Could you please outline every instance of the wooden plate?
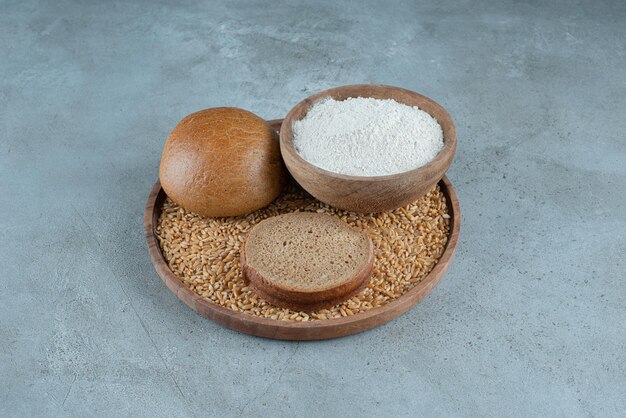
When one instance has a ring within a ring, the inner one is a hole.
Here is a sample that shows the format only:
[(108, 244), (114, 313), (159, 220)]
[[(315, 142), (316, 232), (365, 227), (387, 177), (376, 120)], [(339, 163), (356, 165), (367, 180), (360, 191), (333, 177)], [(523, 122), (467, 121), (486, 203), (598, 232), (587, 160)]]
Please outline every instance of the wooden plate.
[[(453, 257), (459, 238), (461, 217), (459, 202), (454, 188), (445, 175), (439, 185), (447, 200), (450, 212), (451, 232), (443, 253), (433, 270), (414, 287), (398, 298), (382, 306), (351, 316), (334, 319), (304, 322), (273, 320), (233, 311), (218, 305), (200, 296), (190, 289), (172, 273), (161, 251), (155, 231), (166, 195), (158, 180), (154, 186), (148, 198), (144, 213), (144, 228), (149, 251), (152, 261), (159, 276), (171, 291), (188, 306), (201, 315), (222, 325), (248, 334), (275, 339), (292, 340), (317, 340), (333, 338), (359, 333), (390, 321), (408, 310), (431, 292), (444, 275)], [(282, 120), (274, 120), (269, 122), (278, 131)]]

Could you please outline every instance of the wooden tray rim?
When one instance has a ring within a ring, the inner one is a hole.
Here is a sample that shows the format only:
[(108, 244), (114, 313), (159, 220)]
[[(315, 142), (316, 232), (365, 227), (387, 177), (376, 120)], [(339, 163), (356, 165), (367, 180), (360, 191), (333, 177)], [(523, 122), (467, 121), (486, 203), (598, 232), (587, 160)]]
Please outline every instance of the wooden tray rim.
[[(158, 179), (153, 187), (145, 206), (144, 215), (144, 230), (151, 259), (158, 275), (167, 286), (176, 296), (197, 313), (222, 325), (249, 334), (268, 338), (288, 340), (316, 340), (334, 338), (353, 334), (364, 331), (385, 323), (401, 315), (430, 293), (440, 281), (453, 258), (459, 239), (461, 219), (460, 206), (456, 192), (448, 178), (444, 176), (439, 183), (442, 191), (446, 197), (450, 213), (451, 231), (443, 253), (435, 267), (414, 287), (398, 298), (380, 307), (350, 316), (325, 320), (303, 322), (275, 320), (234, 311), (216, 304), (202, 297), (187, 287), (169, 268), (160, 248), (155, 230), (161, 211), (162, 204), (166, 197)], [(273, 126), (280, 125), (281, 119), (267, 122)]]

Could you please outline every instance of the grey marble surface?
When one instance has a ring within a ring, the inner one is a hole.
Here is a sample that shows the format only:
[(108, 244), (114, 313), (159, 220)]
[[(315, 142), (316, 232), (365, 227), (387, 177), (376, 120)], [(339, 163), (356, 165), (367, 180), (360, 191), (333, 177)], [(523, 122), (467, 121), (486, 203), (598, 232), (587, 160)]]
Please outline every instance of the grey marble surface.
[[(0, 1), (0, 415), (5, 416), (510, 416), (624, 416), (626, 412), (626, 264), (626, 7), (623, 1), (575, 2), (450, 1), (424, 2), (328, 1), (128, 2), (35, 1)], [(440, 286), (420, 305), (386, 326), (352, 337), (316, 343), (292, 343), (254, 338), (220, 327), (189, 310), (160, 282), (148, 258), (142, 230), (142, 206), (157, 176), (161, 150), (168, 133), (183, 116), (195, 110), (221, 105), (244, 107), (268, 119), (282, 117), (295, 103), (321, 89), (361, 82), (388, 83), (418, 91), (442, 103), (457, 121), (459, 142), (457, 157), (448, 174), (457, 188), (464, 216), (458, 254)]]

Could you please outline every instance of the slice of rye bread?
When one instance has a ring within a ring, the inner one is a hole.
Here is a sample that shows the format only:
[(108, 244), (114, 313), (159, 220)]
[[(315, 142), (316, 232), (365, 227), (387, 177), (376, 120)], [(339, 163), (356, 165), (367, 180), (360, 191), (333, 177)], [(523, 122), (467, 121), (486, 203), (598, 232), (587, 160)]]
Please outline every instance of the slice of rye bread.
[(300, 311), (310, 311), (331, 307), (353, 296), (366, 287), (372, 274), (374, 259), (374, 248), (371, 239), (365, 232), (357, 230), (339, 219), (326, 214), (298, 212), (272, 217), (264, 220), (251, 229), (241, 249), (241, 265), (244, 278), (253, 290), (271, 304)]

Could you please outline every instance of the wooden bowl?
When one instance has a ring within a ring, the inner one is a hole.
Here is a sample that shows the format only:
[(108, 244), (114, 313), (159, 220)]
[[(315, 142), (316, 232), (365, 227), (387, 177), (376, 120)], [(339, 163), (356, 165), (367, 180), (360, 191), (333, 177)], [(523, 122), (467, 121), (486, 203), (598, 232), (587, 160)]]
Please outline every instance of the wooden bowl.
[[(327, 90), (314, 95), (297, 104), (286, 116), (280, 132), (281, 153), (289, 172), (304, 189), (320, 201), (341, 209), (362, 213), (370, 213), (391, 210), (404, 206), (418, 199), (431, 189), (442, 178), (452, 162), (456, 148), (456, 129), (452, 118), (444, 108), (431, 99), (414, 92), (401, 88), (383, 85), (365, 84), (344, 86)], [(435, 118), (442, 127), (444, 146), (435, 159), (426, 165), (412, 170), (396, 174), (380, 176), (359, 176), (339, 174), (318, 167), (306, 161), (299, 155), (294, 146), (292, 125), (295, 120), (301, 120), (315, 102), (329, 97), (339, 101), (352, 97), (370, 97), (380, 99), (392, 99), (400, 103), (418, 107)]]
[[(447, 200), (450, 213), (450, 234), (443, 253), (433, 270), (414, 287), (398, 298), (385, 305), (352, 316), (333, 319), (305, 322), (285, 321), (262, 318), (247, 314), (236, 312), (218, 305), (202, 297), (187, 287), (170, 269), (158, 243), (156, 228), (166, 195), (157, 180), (148, 198), (144, 213), (144, 230), (152, 262), (160, 278), (176, 296), (197, 313), (222, 325), (244, 333), (269, 338), (288, 340), (318, 340), (339, 337), (357, 333), (385, 323), (397, 317), (409, 309), (431, 292), (444, 275), (453, 257), (459, 237), (461, 219), (459, 202), (455, 191), (448, 179), (444, 177), (439, 184)], [(269, 122), (274, 126), (279, 127), (280, 119)]]

